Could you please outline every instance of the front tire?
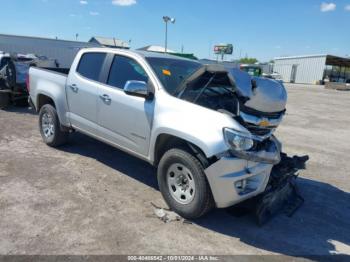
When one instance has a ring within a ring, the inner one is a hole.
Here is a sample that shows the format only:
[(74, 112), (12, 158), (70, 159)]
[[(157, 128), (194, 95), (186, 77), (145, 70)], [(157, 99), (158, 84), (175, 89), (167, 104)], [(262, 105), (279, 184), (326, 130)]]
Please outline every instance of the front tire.
[(61, 130), (61, 126), (58, 117), (56, 109), (51, 105), (50, 104), (46, 104), (40, 109), (39, 116), (39, 127), (42, 138), (45, 143), (49, 146), (53, 147), (57, 147), (63, 145), (67, 142), (69, 133)]
[(214, 205), (212, 194), (207, 180), (204, 171), (203, 165), (199, 162), (197, 158), (185, 150), (181, 149), (171, 149), (164, 154), (159, 164), (157, 177), (160, 190), (166, 202), (170, 208), (181, 216), (187, 219), (193, 219), (201, 217), (211, 210)]

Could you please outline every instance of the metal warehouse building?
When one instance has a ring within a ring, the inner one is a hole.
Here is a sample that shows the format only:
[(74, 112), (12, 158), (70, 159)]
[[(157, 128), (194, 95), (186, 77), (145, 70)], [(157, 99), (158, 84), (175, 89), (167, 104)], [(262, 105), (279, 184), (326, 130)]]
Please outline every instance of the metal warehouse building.
[(76, 54), (81, 48), (88, 47), (95, 47), (100, 45), (92, 43), (73, 41), (60, 40), (47, 38), (33, 37), (24, 36), (8, 35), (0, 34), (0, 51), (11, 53), (28, 54), (34, 54), (40, 56), (45, 56), (49, 58), (56, 59), (60, 66), (65, 68), (70, 67)]
[(322, 83), (325, 79), (329, 79), (332, 82), (345, 82), (350, 81), (350, 59), (331, 55), (325, 55), (308, 55), (302, 56), (280, 57), (275, 58), (274, 71), (280, 74), (285, 82), (296, 83), (311, 84)]
[(45, 56), (52, 59), (56, 59), (60, 67), (66, 68), (70, 67), (73, 61), (76, 54), (81, 48), (106, 46), (110, 47), (121, 48), (129, 48), (129, 45), (123, 41), (113, 38), (112, 39), (99, 37), (94, 37), (88, 42), (84, 42), (63, 40), (48, 38), (35, 37), (23, 36), (0, 34), (0, 51), (9, 53), (28, 54), (34, 54), (40, 56)]

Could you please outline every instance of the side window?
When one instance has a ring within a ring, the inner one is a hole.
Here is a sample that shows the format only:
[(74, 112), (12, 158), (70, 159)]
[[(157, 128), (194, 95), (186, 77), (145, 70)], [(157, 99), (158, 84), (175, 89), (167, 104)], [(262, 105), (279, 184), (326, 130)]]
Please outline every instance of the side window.
[(117, 56), (116, 54), (113, 61), (107, 83), (109, 85), (118, 88), (123, 89), (127, 81), (133, 80), (140, 81), (148, 82), (148, 77), (146, 73), (142, 67), (134, 60), (130, 58), (122, 56)]
[(81, 58), (77, 70), (78, 73), (87, 78), (95, 81), (99, 81), (99, 76), (105, 59), (106, 55), (105, 53), (85, 53)]

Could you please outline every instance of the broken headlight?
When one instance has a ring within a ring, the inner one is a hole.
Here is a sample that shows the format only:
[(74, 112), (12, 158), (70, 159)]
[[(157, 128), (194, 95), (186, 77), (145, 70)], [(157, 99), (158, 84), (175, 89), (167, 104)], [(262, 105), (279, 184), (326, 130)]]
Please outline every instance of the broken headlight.
[(246, 151), (250, 149), (254, 146), (254, 142), (250, 135), (250, 134), (243, 133), (229, 128), (225, 128), (223, 129), (224, 137), (226, 142), (233, 150), (240, 151)]

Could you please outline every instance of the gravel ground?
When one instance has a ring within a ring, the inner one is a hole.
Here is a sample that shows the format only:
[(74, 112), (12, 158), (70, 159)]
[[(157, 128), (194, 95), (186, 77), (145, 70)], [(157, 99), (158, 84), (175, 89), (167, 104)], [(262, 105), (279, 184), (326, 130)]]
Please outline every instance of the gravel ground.
[(151, 202), (161, 206), (165, 205), (158, 190), (154, 168), (145, 163), (118, 150), (80, 134), (73, 134), (68, 145), (59, 149), (52, 149), (43, 144), (37, 128), (37, 116), (26, 109), (13, 107), (5, 111), (0, 111), (0, 254), (36, 254), (47, 255), (68, 254), (72, 255), (125, 254), (248, 254), (252, 255), (277, 254), (296, 256), (319, 255), (338, 253), (350, 255), (350, 92), (326, 90), (321, 86), (288, 85), (289, 96), (288, 113), (277, 133), (288, 155), (310, 155), (307, 169), (301, 172), (299, 181), (300, 189), (307, 202), (291, 219), (280, 214), (262, 228), (257, 226), (252, 215), (234, 217), (225, 210), (217, 210), (191, 224), (176, 222), (165, 224), (154, 217)]

